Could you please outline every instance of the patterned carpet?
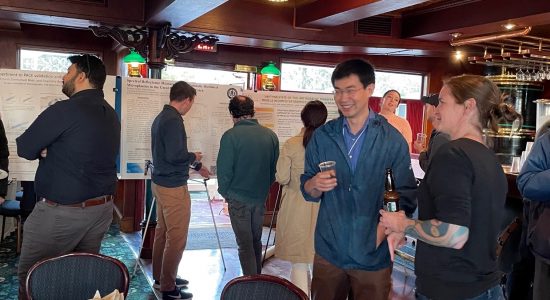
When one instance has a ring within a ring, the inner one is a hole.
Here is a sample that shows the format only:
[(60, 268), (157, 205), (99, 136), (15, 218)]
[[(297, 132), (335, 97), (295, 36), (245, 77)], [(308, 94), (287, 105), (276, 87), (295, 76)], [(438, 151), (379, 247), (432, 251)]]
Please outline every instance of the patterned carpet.
[[(188, 238), (187, 239), (186, 250), (213, 249), (217, 249), (219, 247), (214, 227), (213, 225), (205, 227), (193, 227), (189, 228)], [(238, 248), (233, 230), (231, 226), (219, 226), (217, 228), (221, 246), (223, 248)], [(263, 245), (267, 244), (267, 238), (269, 234), (269, 228), (265, 227), (264, 226), (262, 236), (262, 243)], [(274, 243), (275, 231), (273, 230), (270, 236), (270, 245)]]
[[(17, 291), (18, 287), (17, 270), (18, 257), (15, 253), (15, 237), (12, 235), (4, 240), (0, 245), (0, 299), (17, 299)], [(102, 243), (101, 253), (118, 259), (125, 263), (131, 275), (134, 267), (135, 259), (135, 255), (126, 243), (123, 237), (120, 235), (118, 225), (113, 224), (107, 233)], [(135, 276), (131, 277), (129, 294), (127, 299), (135, 299), (139, 300), (150, 299), (156, 299), (148, 282), (144, 274), (138, 269)]]

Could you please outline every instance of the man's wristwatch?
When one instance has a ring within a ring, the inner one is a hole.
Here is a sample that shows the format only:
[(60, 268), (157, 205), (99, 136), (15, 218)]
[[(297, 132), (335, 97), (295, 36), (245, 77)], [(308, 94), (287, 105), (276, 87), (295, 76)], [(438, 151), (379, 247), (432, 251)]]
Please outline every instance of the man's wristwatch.
[(189, 166), (193, 169), (193, 170), (198, 171), (202, 168), (202, 162), (196, 161), (194, 163)]

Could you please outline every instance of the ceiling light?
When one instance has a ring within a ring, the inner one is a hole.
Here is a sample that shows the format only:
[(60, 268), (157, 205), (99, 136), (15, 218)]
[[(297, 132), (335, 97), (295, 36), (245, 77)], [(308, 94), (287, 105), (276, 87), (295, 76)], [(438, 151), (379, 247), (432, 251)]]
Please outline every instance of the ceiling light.
[(270, 2), (288, 2), (288, 0), (267, 0)]
[(450, 36), (454, 39), (458, 38), (458, 37), (462, 36), (462, 33), (460, 32), (452, 32), (454, 33), (450, 33)]
[(462, 60), (463, 56), (463, 53), (462, 52), (457, 50), (456, 52), (455, 50), (454, 58), (455, 56), (455, 60), (459, 61)]
[(511, 30), (515, 28), (516, 26), (516, 25), (512, 23), (509, 23), (502, 25), (506, 30)]

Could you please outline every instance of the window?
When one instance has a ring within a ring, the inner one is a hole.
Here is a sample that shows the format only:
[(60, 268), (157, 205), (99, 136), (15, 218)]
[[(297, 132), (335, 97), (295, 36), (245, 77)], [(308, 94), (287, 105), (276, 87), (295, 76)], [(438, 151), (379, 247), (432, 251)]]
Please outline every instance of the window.
[(406, 118), (407, 114), (407, 105), (404, 103), (400, 103), (397, 108), (395, 114), (403, 118)]
[(162, 79), (176, 81), (181, 80), (193, 83), (206, 83), (215, 84), (236, 85), (245, 89), (248, 78), (248, 74), (246, 73), (218, 70), (194, 68), (171, 66), (166, 66), (162, 73)]
[(20, 56), (19, 65), (21, 70), (45, 71), (56, 72), (66, 72), (68, 67), (72, 64), (67, 59), (68, 57), (76, 54), (64, 52), (44, 51), (38, 50), (20, 49)]
[(378, 97), (382, 97), (384, 93), (388, 90), (393, 89), (398, 91), (401, 95), (401, 99), (420, 99), (422, 94), (422, 88), (423, 76), (418, 74), (412, 74), (392, 72), (377, 71), (375, 74), (376, 78), (376, 82), (375, 89), (373, 96)]
[[(331, 77), (334, 67), (313, 65), (304, 64), (288, 63), (283, 62), (281, 65), (281, 90), (286, 91), (308, 92), (327, 93), (332, 93), (333, 89), (331, 81)], [(373, 96), (382, 97), (384, 92), (390, 89), (394, 89), (400, 92), (402, 99), (420, 99), (422, 88), (423, 76), (419, 74), (411, 74), (395, 72), (375, 71), (376, 81), (376, 87)]]
[(281, 90), (286, 91), (308, 92), (327, 93), (332, 93), (333, 89), (331, 81), (331, 77), (334, 67), (319, 66), (311, 65), (287, 63), (281, 63)]

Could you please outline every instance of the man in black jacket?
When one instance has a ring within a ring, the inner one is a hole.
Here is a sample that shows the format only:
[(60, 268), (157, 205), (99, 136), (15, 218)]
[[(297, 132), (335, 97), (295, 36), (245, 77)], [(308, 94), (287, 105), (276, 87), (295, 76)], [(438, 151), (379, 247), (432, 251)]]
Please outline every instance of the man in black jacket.
[[(9, 155), (9, 151), (4, 127), (1, 118), (0, 121), (0, 172), (5, 171), (7, 174), (8, 170), (9, 161), (8, 159)], [(2, 174), (0, 174), (0, 206), (4, 202), (7, 192), (7, 187), (8, 177), (5, 173), (3, 174), (7, 177), (3, 178)]]
[(19, 281), (19, 296), (24, 299), (25, 279), (28, 271), (33, 264), (40, 260), (72, 252), (98, 253), (104, 235), (112, 222), (113, 196), (116, 189), (117, 175), (116, 160), (120, 144), (120, 124), (116, 111), (104, 100), (103, 87), (106, 77), (105, 65), (98, 57), (90, 55), (78, 55), (67, 58), (72, 63), (63, 79), (62, 92), (70, 99), (55, 103), (42, 112), (24, 133), (16, 139), (18, 155), (29, 160), (40, 160), (35, 179), (35, 189), (39, 201), (24, 225), (24, 235), (18, 271)]

